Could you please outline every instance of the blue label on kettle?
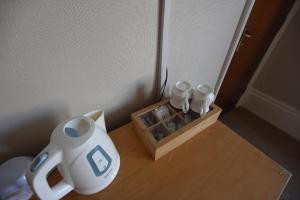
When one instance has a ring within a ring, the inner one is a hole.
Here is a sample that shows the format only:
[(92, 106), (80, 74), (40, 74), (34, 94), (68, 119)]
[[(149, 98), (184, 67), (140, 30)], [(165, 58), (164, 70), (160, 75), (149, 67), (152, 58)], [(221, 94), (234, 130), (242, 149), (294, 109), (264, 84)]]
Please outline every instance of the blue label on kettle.
[(105, 150), (98, 145), (95, 148), (90, 151), (87, 155), (87, 160), (88, 160), (91, 167), (92, 168), (95, 175), (96, 176), (100, 176), (104, 174), (109, 168), (111, 164), (112, 160), (110, 156), (104, 151)]

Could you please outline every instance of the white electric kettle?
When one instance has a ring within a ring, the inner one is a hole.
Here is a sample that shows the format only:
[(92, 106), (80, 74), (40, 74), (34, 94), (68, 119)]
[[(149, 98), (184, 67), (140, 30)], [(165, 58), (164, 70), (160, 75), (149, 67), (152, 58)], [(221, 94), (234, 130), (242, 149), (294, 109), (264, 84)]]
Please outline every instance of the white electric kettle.
[[(50, 142), (46, 147), (32, 162), (26, 174), (27, 180), (40, 199), (59, 199), (68, 193), (73, 190), (81, 194), (92, 194), (102, 190), (111, 183), (116, 176), (120, 165), (120, 157), (106, 130), (103, 111), (97, 110), (81, 116), (65, 120), (56, 127), (51, 135)], [(47, 174), (56, 167), (64, 179), (51, 188), (47, 181)]]

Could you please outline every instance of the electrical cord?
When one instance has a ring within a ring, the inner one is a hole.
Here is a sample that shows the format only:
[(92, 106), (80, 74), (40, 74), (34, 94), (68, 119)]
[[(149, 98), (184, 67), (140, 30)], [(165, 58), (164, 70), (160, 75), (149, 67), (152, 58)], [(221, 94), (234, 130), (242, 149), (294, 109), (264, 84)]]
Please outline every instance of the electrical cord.
[(164, 82), (161, 88), (161, 92), (162, 90), (159, 101), (161, 101), (164, 95), (165, 89), (167, 84), (168, 78), (168, 68), (166, 68), (166, 74)]

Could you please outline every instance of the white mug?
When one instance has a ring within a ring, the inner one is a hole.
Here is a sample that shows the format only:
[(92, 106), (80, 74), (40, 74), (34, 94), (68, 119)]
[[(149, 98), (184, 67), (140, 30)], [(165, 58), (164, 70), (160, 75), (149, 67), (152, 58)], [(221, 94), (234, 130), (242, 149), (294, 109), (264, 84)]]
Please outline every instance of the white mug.
[(182, 109), (182, 110), (185, 114), (189, 109), (189, 98), (191, 97), (192, 87), (190, 83), (186, 81), (178, 81), (173, 87), (171, 91), (171, 97), (170, 104), (174, 107), (178, 109)]
[(209, 106), (213, 103), (214, 99), (214, 95), (213, 90), (210, 86), (206, 85), (199, 84), (193, 91), (193, 98), (191, 104), (191, 109), (195, 112), (199, 113), (202, 118), (209, 110)]

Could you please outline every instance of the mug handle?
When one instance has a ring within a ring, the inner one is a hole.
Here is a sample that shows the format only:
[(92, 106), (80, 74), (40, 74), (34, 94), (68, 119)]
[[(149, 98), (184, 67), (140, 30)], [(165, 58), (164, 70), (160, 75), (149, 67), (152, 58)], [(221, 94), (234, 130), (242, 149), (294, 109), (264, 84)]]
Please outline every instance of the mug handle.
[(208, 96), (208, 98), (206, 102), (206, 111), (204, 112), (208, 112), (209, 110), (210, 105), (213, 103), (215, 97), (213, 93), (210, 93)]
[(206, 98), (203, 104), (205, 105), (200, 106), (200, 115), (202, 119), (206, 113), (209, 112), (209, 108), (212, 103), (213, 103), (214, 99), (214, 94), (212, 93), (210, 93), (207, 98), (207, 100)]
[(204, 108), (200, 108), (199, 114), (200, 112), (200, 116), (202, 119), (205, 115), (206, 114)]
[(26, 178), (31, 185), (33, 189), (40, 199), (60, 199), (68, 193), (73, 190), (73, 186), (68, 183), (64, 180), (62, 180), (52, 187), (50, 187), (47, 181), (47, 176), (49, 172), (55, 168), (58, 164), (62, 162), (62, 151), (58, 149), (55, 145), (49, 144), (33, 161), (30, 166), (26, 174)]
[(182, 106), (182, 109), (183, 113), (187, 113), (189, 109), (189, 100), (188, 102), (189, 97), (188, 94), (185, 98), (184, 103)]

